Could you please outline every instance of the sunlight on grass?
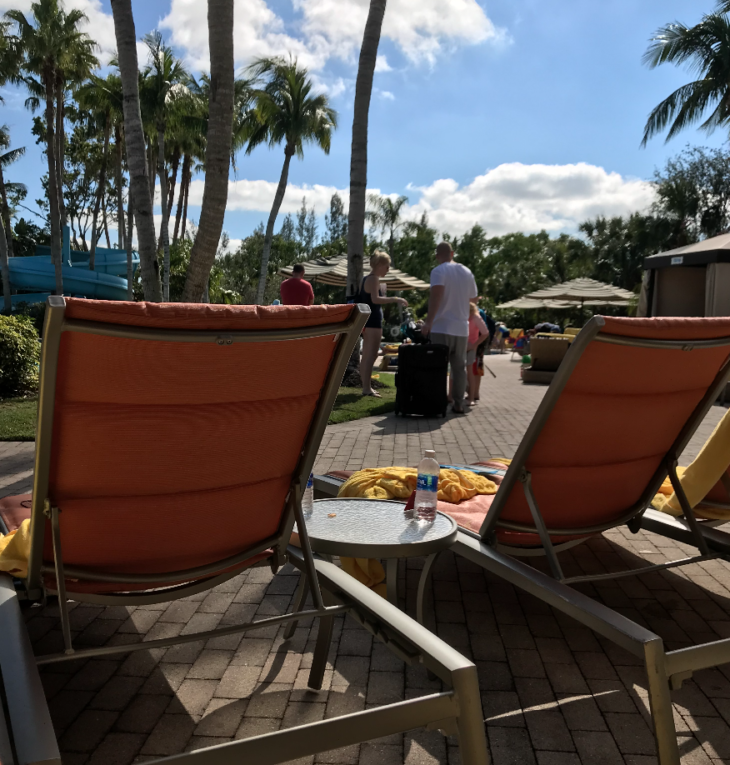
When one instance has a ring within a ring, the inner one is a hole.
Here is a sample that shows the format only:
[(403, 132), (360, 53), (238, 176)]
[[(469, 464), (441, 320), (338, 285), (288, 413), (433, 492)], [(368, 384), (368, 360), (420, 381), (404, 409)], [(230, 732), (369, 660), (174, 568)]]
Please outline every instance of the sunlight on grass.
[(346, 387), (340, 388), (336, 401), (329, 419), (329, 424), (346, 422), (393, 411), (395, 407), (395, 397), (396, 393), (394, 375), (380, 372), (379, 380), (389, 387), (377, 389), (382, 398), (368, 397), (362, 397), (360, 388), (352, 388)]
[(38, 400), (36, 396), (27, 398), (19, 398), (0, 401), (0, 441), (35, 441), (35, 435)]

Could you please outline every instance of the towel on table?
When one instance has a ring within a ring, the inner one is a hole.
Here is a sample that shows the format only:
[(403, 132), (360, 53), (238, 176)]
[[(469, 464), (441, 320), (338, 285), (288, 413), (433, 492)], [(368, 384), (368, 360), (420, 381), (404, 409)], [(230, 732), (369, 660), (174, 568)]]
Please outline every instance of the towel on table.
[(30, 519), (25, 519), (18, 528), (0, 537), (0, 570), (21, 578), (26, 577), (30, 548)]
[[(678, 467), (677, 472), (683, 489), (691, 506), (700, 518), (721, 520), (726, 519), (730, 520), (730, 511), (716, 508), (703, 507), (701, 502), (719, 481), (730, 465), (730, 409), (722, 418), (694, 461), (686, 468)], [(654, 508), (674, 516), (682, 516), (682, 510), (668, 478), (667, 477), (652, 503)]]

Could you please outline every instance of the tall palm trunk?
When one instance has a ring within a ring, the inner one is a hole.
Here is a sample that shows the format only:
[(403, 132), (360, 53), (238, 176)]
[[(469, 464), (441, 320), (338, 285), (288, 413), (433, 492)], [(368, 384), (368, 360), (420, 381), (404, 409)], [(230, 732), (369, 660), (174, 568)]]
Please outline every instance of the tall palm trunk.
[(118, 246), (121, 250), (125, 248), (125, 222), (123, 198), (123, 181), (122, 168), (123, 150), (120, 126), (117, 121), (115, 125), (115, 145), (116, 153), (115, 176), (115, 182), (117, 194), (117, 216)]
[(117, 46), (119, 66), (124, 96), (124, 129), (130, 178), (130, 187), (134, 202), (142, 280), (145, 300), (159, 302), (161, 298), (159, 265), (156, 252), (156, 239), (153, 214), (153, 205), (150, 193), (139, 99), (138, 80), (137, 38), (130, 0), (111, 0)]
[(275, 222), (286, 191), (290, 161), (294, 153), (294, 147), (287, 144), (285, 151), (285, 159), (281, 175), (268, 221), (264, 242), (261, 264), (260, 274), (256, 298), (256, 303), (260, 306), (263, 302), (268, 272), (268, 266)]
[(147, 159), (150, 195), (154, 205), (154, 201), (156, 178), (156, 164), (154, 156), (153, 143), (151, 136), (147, 137)]
[(128, 202), (128, 228), (126, 234), (127, 275), (128, 286), (127, 289), (127, 299), (133, 302), (133, 275), (134, 273), (132, 257), (133, 223), (133, 202), (130, 190)]
[(48, 189), (51, 231), (51, 252), (55, 273), (55, 291), (57, 295), (63, 295), (62, 248), (62, 234), (59, 213), (59, 192), (57, 182), (54, 121), (54, 102), (53, 73), (46, 71), (45, 75), (46, 105), (46, 134), (48, 169)]
[(10, 212), (7, 197), (7, 193), (2, 166), (0, 164), (0, 201), (2, 205), (2, 219), (5, 231), (7, 251), (8, 257), (14, 257), (12, 238), (12, 230)]
[(170, 296), (170, 256), (169, 233), (168, 229), (169, 223), (167, 203), (167, 182), (164, 158), (165, 155), (164, 151), (165, 131), (166, 127), (164, 122), (157, 124), (158, 136), (158, 172), (160, 185), (161, 207), (161, 227), (160, 238), (162, 245), (164, 255), (163, 270), (163, 302), (169, 302)]
[(221, 235), (227, 202), (232, 138), (234, 92), (234, 49), (233, 36), (234, 0), (208, 0), (208, 26), (211, 72), (209, 111), (205, 165), (206, 170), (203, 197), (198, 230), (192, 250), (182, 300), (189, 302), (199, 302), (203, 296), (216, 255)]
[(111, 244), (110, 239), (108, 226), (107, 205), (106, 193), (102, 193), (102, 207), (101, 211), (103, 228), (104, 231), (107, 248), (111, 248)]
[(59, 210), (62, 230), (67, 224), (67, 215), (63, 193), (64, 183), (65, 159), (65, 128), (64, 124), (65, 110), (65, 92), (63, 78), (59, 76), (56, 86), (56, 133), (58, 148), (56, 165), (58, 178)]
[(174, 200), (180, 159), (180, 151), (179, 146), (176, 146), (174, 150), (171, 165), (170, 183), (168, 189), (168, 197), (167, 206), (170, 216), (172, 213), (172, 209), (174, 204)]
[(9, 313), (12, 308), (12, 303), (9, 276), (9, 268), (7, 242), (5, 234), (4, 225), (0, 224), (0, 276), (2, 277), (3, 291), (3, 301), (4, 311)]
[(89, 269), (93, 271), (95, 267), (95, 257), (99, 234), (101, 230), (98, 224), (98, 218), (106, 183), (106, 169), (110, 130), (110, 121), (108, 113), (105, 118), (104, 137), (103, 152), (97, 190), (92, 219), (91, 246), (89, 264)]
[(173, 237), (173, 243), (177, 242), (179, 233), (183, 206), (185, 198), (188, 177), (190, 172), (190, 156), (186, 153), (184, 157), (181, 175), (180, 191), (178, 195), (178, 201), (175, 225)]
[(367, 177), (368, 120), (374, 73), (383, 19), (387, 0), (371, 0), (359, 60), (354, 107), (352, 135), (348, 224), (348, 260), (347, 294), (350, 298), (359, 292), (363, 276), (363, 259)]
[(191, 179), (191, 170), (189, 170), (185, 188), (185, 196), (184, 201), (182, 222), (181, 237), (184, 239), (186, 231), (187, 216), (188, 208), (189, 191)]

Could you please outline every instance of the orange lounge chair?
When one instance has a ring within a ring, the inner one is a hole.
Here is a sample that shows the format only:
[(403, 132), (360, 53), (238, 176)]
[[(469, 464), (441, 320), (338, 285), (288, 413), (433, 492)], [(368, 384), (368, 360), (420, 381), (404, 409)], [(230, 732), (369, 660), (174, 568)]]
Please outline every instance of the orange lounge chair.
[[(570, 586), (575, 583), (626, 576), (730, 555), (730, 535), (698, 525), (675, 472), (678, 458), (730, 376), (730, 318), (692, 319), (637, 319), (593, 317), (573, 343), (535, 415), (477, 532), (461, 528), (452, 550), (564, 612), (644, 660), (655, 735), (660, 765), (680, 765), (669, 691), (697, 670), (730, 661), (730, 639), (672, 651), (666, 651), (661, 637)], [(615, 573), (565, 577), (555, 548), (623, 524), (636, 531), (642, 525), (698, 547), (697, 557)], [(685, 512), (681, 520), (646, 510), (668, 473)], [(510, 555), (539, 551), (546, 555), (551, 575), (545, 575)], [(422, 582), (418, 594), (426, 592)]]
[[(16, 524), (29, 514), (31, 539), (27, 573), (17, 587), (8, 575), (0, 576), (0, 669), (8, 718), (0, 708), (0, 762), (61, 763), (36, 665), (150, 649), (305, 620), (348, 612), (407, 661), (421, 661), (453, 689), (408, 701), (169, 758), (174, 763), (220, 765), (231, 762), (277, 763), (429, 724), (460, 735), (463, 763), (487, 765), (486, 742), (475, 666), (398, 610), (326, 562), (313, 559), (301, 510), (301, 497), (348, 360), (368, 315), (362, 306), (273, 307), (114, 303), (50, 297), (45, 322), (33, 497), (4, 499), (5, 517)], [(288, 556), (305, 574), (314, 605), (311, 609), (178, 637), (85, 649), (75, 648), (66, 599), (106, 604), (145, 604), (168, 601), (213, 587), (252, 565), (267, 563), (276, 571)], [(29, 600), (58, 595), (64, 649), (34, 658), (18, 605), (18, 591)], [(309, 684), (320, 688), (328, 646), (318, 641)], [(295, 519), (302, 549), (286, 551)], [(297, 374), (281, 375), (281, 359), (285, 357)]]

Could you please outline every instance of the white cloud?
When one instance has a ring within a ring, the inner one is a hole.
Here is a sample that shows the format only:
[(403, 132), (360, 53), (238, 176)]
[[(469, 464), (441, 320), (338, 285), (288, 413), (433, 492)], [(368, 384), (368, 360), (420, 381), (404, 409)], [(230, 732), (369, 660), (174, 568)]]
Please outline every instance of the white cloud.
[(395, 95), (391, 92), (386, 90), (376, 89), (376, 93), (381, 99), (395, 101)]
[[(575, 232), (579, 223), (597, 215), (624, 215), (647, 209), (655, 199), (652, 185), (644, 180), (628, 178), (587, 163), (552, 165), (501, 164), (463, 186), (453, 179), (440, 179), (424, 187), (408, 186), (409, 203), (405, 214), (408, 219), (417, 219), (425, 212), (436, 229), (460, 235), (478, 223), (492, 236), (513, 232), (531, 233), (544, 229), (554, 234), (564, 231)], [(229, 183), (228, 211), (269, 212), (277, 186), (274, 181), (240, 179)], [(294, 213), (300, 208), (302, 196), (321, 216), (328, 210), (332, 194), (338, 192), (347, 207), (349, 190), (317, 184), (311, 186), (289, 184), (280, 213)], [(190, 206), (201, 206), (203, 192), (203, 180), (194, 180), (190, 190)]]
[[(269, 213), (278, 183), (273, 181), (240, 179), (242, 180), (229, 181), (227, 211), (259, 211)], [(314, 207), (319, 214), (324, 214), (329, 209), (331, 196), (337, 191), (346, 203), (350, 193), (346, 190), (339, 190), (334, 187), (316, 184), (312, 186), (289, 184), (280, 210), (280, 214), (295, 213), (300, 209), (302, 197), (306, 196), (308, 207)], [(202, 204), (204, 180), (193, 180), (190, 187), (189, 202), (190, 207), (198, 207)]]
[(417, 215), (427, 212), (432, 225), (442, 230), (462, 232), (479, 222), (493, 236), (514, 231), (535, 232), (544, 229), (552, 233), (575, 230), (581, 221), (597, 215), (624, 215), (647, 208), (655, 200), (652, 184), (642, 180), (627, 178), (599, 167), (585, 163), (553, 165), (509, 163), (500, 165), (475, 178), (471, 183), (461, 186), (454, 179), (440, 179), (425, 187), (411, 187), (421, 194), (420, 200), (409, 209)]
[(375, 72), (387, 72), (392, 71), (392, 67), (389, 64), (385, 55), (379, 54), (376, 59)]
[[(310, 45), (285, 33), (283, 20), (270, 9), (265, 0), (238, 0), (234, 6), (234, 43), (235, 59), (238, 64), (250, 62), (254, 58), (285, 54), (289, 52), (298, 57), (302, 64), (312, 69), (321, 69), (327, 57), (319, 52), (316, 45)], [(160, 23), (160, 27), (170, 31), (173, 44), (185, 50), (192, 66), (201, 70), (209, 70), (207, 4), (198, 0), (172, 0), (170, 12)]]
[[(265, 0), (237, 0), (235, 5), (234, 28), (235, 57), (239, 65), (257, 57), (283, 54), (290, 52), (311, 70), (321, 70), (330, 58), (337, 58), (353, 63), (362, 41), (369, 0), (292, 0), (293, 8), (302, 15), (289, 31), (281, 18), (272, 10)], [(438, 55), (458, 44), (474, 44), (505, 39), (505, 33), (494, 26), (477, 0), (390, 0), (384, 19), (382, 36), (396, 44), (410, 61), (433, 63)], [(185, 50), (192, 66), (202, 69), (209, 68), (207, 17), (207, 5), (199, 0), (172, 0), (170, 12), (159, 25), (170, 31), (173, 44)], [(385, 56), (380, 55), (376, 65), (377, 72), (389, 71), (390, 67)], [(98, 0), (76, 0), (80, 2), (98, 2)]]
[[(497, 29), (476, 0), (390, 0), (383, 21), (382, 37), (393, 41), (410, 60), (434, 62), (439, 53), (457, 43), (475, 44), (491, 40), (495, 42), (504, 38), (506, 33)], [(309, 39), (315, 41), (323, 40), (335, 56), (348, 60), (360, 47), (370, 0), (294, 0), (294, 6), (302, 11), (304, 19), (303, 29)]]
[[(85, 13), (88, 19), (80, 25), (81, 30), (87, 33), (100, 46), (97, 55), (103, 65), (107, 64), (111, 58), (116, 55), (116, 44), (115, 33), (112, 15), (104, 12), (100, 0), (65, 0), (63, 4), (66, 10), (77, 9)], [(12, 9), (23, 11), (28, 18), (31, 10), (32, 0), (0, 0), (0, 14)]]

